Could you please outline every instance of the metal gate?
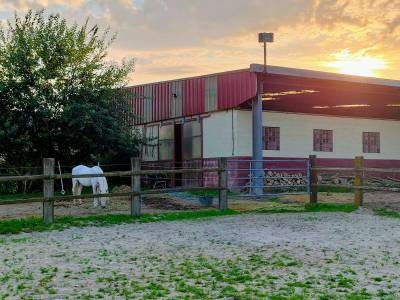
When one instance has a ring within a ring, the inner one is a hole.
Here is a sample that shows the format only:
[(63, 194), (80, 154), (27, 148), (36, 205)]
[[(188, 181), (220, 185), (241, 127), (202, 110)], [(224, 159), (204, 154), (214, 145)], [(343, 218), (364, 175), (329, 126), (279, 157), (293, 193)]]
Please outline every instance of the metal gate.
[(241, 159), (230, 159), (228, 162), (228, 186), (230, 190), (237, 191), (244, 195), (252, 196), (257, 195), (268, 195), (272, 196), (276, 195), (299, 194), (308, 194), (310, 191), (310, 167), (308, 159), (265, 159), (260, 161)]

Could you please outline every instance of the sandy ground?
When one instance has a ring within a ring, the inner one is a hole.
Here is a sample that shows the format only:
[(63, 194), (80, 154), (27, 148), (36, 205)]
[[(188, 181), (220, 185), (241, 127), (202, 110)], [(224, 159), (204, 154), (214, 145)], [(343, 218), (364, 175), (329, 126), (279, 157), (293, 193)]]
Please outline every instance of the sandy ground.
[[(110, 200), (106, 208), (99, 207), (95, 208), (93, 206), (93, 201), (89, 199), (84, 199), (80, 205), (77, 201), (75, 205), (71, 202), (55, 202), (55, 216), (80, 216), (89, 215), (112, 214), (129, 214), (130, 210), (130, 203), (127, 199)], [(201, 209), (201, 206), (183, 201), (158, 196), (146, 198), (143, 203), (142, 210), (143, 213), (155, 213), (175, 211)], [(0, 219), (10, 219), (32, 217), (42, 217), (42, 203), (27, 203), (25, 204), (17, 204), (0, 206)]]
[[(392, 192), (371, 192), (369, 193), (364, 193), (364, 206), (368, 208), (386, 208), (394, 210), (400, 211), (400, 193)], [(318, 201), (322, 203), (354, 203), (354, 193), (318, 193)], [(309, 195), (288, 195), (281, 198), (283, 200), (296, 201), (305, 203), (309, 201)]]
[(90, 299), (95, 298), (118, 299), (263, 299), (296, 296), (301, 299), (397, 299), (400, 294), (400, 220), (374, 216), (369, 210), (362, 210), (354, 213), (252, 214), (200, 220), (121, 225), (105, 227), (72, 228), (68, 230), (15, 235), (0, 238), (0, 299)]
[[(154, 213), (202, 209), (197, 200), (197, 196), (191, 196), (186, 193), (175, 193), (177, 194), (159, 195), (153, 195), (146, 198), (142, 208), (143, 213)], [(81, 205), (68, 202), (56, 203), (55, 210), (55, 215), (60, 216), (68, 215), (75, 216), (106, 214), (129, 214), (129, 203), (126, 198), (110, 200), (106, 209), (98, 208), (93, 208), (93, 200), (85, 199)], [(386, 208), (400, 211), (400, 193), (390, 193), (377, 192), (373, 193), (364, 193), (364, 206), (368, 208)], [(35, 216), (42, 217), (42, 203), (30, 203), (32, 204), (10, 205), (0, 206), (0, 219), (8, 219), (30, 217)], [(276, 203), (276, 199), (271, 202), (271, 197), (265, 197), (257, 200), (249, 197), (245, 197), (229, 196), (229, 207), (241, 211), (248, 211), (261, 208), (272, 208)], [(354, 203), (354, 193), (319, 193), (318, 198), (320, 203)], [(309, 202), (309, 195), (288, 195), (280, 197), (281, 203), (286, 204), (305, 203)], [(218, 199), (214, 198), (213, 207), (218, 208)]]

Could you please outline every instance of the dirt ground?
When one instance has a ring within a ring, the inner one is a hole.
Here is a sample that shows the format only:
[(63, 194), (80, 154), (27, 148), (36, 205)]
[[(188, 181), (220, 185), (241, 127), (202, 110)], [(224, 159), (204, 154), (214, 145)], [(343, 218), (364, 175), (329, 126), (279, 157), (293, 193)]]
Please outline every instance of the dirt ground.
[(369, 210), (363, 209), (353, 213), (245, 214), (236, 216), (213, 218), (200, 220), (130, 224), (102, 227), (71, 228), (61, 231), (27, 233), (0, 237), (0, 299), (272, 299), (397, 299), (400, 294), (400, 269), (399, 264), (400, 220), (376, 216)]
[[(101, 208), (93, 208), (93, 202), (89, 199), (84, 200), (81, 204), (74, 204), (70, 202), (56, 202), (55, 207), (55, 216), (62, 216), (68, 215), (75, 216), (106, 214), (125, 214), (129, 213), (129, 202), (125, 196), (120, 198), (112, 198), (105, 209)], [(190, 199), (195, 197), (187, 197), (179, 195), (157, 195), (147, 196), (143, 198), (142, 213), (155, 213), (205, 209), (196, 200)], [(279, 198), (279, 201), (266, 197), (259, 199), (255, 199), (247, 197), (229, 196), (229, 208), (240, 211), (248, 211), (263, 208), (271, 208), (284, 205), (295, 205), (301, 203), (306, 203), (310, 200), (308, 195), (287, 195)], [(375, 192), (375, 193), (364, 193), (364, 206), (368, 208), (386, 208), (400, 211), (400, 193), (389, 193)], [(42, 203), (30, 203), (32, 204), (8, 205), (0, 206), (0, 219), (5, 219), (22, 218), (36, 216), (41, 217), (42, 213)], [(320, 203), (353, 203), (353, 193), (318, 193)], [(218, 199), (214, 198), (213, 205), (214, 209), (218, 207)]]
[[(364, 193), (364, 206), (368, 208), (385, 208), (400, 211), (400, 193), (378, 192), (371, 192), (367, 193)], [(318, 193), (318, 201), (322, 203), (354, 203), (354, 193)], [(298, 202), (305, 203), (309, 201), (309, 195), (288, 195), (280, 198), (283, 201), (293, 201)]]
[[(129, 201), (126, 199), (110, 200), (106, 208), (98, 207), (94, 209), (92, 200), (85, 199), (81, 204), (79, 203), (74, 204), (71, 202), (55, 202), (55, 216), (65, 216), (67, 215), (76, 216), (107, 214), (128, 214), (130, 210), (129, 205)], [(176, 211), (202, 209), (202, 207), (194, 204), (165, 197), (144, 197), (142, 205), (142, 213), (155, 213)], [(42, 203), (29, 203), (27, 204), (16, 204), (0, 206), (0, 219), (8, 219), (38, 216), (38, 217), (42, 215)]]

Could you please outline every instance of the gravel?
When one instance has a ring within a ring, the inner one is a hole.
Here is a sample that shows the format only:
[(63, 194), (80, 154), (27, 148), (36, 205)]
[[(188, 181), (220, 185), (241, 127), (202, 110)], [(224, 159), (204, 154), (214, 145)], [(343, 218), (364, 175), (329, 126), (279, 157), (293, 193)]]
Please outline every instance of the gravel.
[(219, 298), (262, 299), (277, 296), (301, 295), (307, 300), (335, 294), (338, 298), (364, 295), (365, 299), (372, 298), (396, 299), (400, 292), (400, 220), (375, 216), (368, 210), (360, 210), (354, 213), (248, 214), (191, 221), (181, 221), (80, 228), (75, 228), (59, 231), (13, 235), (0, 238), (0, 299), (17, 299), (25, 297), (37, 299), (97, 298), (116, 299), (136, 298), (157, 299), (171, 299), (183, 297), (215, 299)]

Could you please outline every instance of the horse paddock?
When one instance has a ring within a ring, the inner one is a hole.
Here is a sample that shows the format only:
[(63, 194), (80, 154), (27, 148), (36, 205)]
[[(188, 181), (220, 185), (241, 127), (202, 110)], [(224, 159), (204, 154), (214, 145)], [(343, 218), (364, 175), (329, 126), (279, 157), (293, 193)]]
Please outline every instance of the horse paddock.
[(400, 220), (376, 216), (370, 210), (362, 209), (351, 213), (246, 214), (198, 220), (119, 225), (104, 227), (71, 228), (61, 231), (27, 233), (1, 237), (0, 242), (0, 282), (0, 299), (28, 298), (39, 299), (127, 299), (269, 299), (367, 299), (371, 298), (396, 299), (400, 292), (399, 252), (400, 234), (399, 228)]
[[(127, 197), (120, 197), (118, 198), (111, 198), (106, 208), (97, 207), (93, 208), (93, 199), (84, 199), (81, 204), (78, 201), (75, 205), (72, 201), (65, 202), (55, 202), (55, 216), (83, 216), (105, 214), (128, 214), (130, 204)], [(178, 193), (176, 194), (170, 194), (148, 195), (143, 198), (142, 207), (142, 213), (155, 213), (200, 210), (205, 208), (196, 200), (199, 198), (186, 193)], [(229, 207), (236, 210), (243, 211), (251, 211), (257, 209), (270, 208), (274, 207), (278, 204), (282, 207), (289, 205), (302, 205), (310, 200), (308, 195), (287, 195), (272, 199), (268, 196), (260, 199), (233, 196), (229, 196)], [(0, 219), (10, 219), (42, 216), (42, 203), (27, 203), (23, 204), (14, 204), (1, 206), (0, 211)], [(400, 211), (400, 193), (369, 192), (364, 194), (364, 206), (371, 209), (378, 208), (383, 208)], [(336, 203), (351, 204), (354, 200), (354, 193), (319, 193), (319, 202), (324, 203)], [(214, 197), (214, 203), (210, 208), (217, 208), (217, 199)], [(115, 191), (120, 192), (126, 190), (126, 187)]]

